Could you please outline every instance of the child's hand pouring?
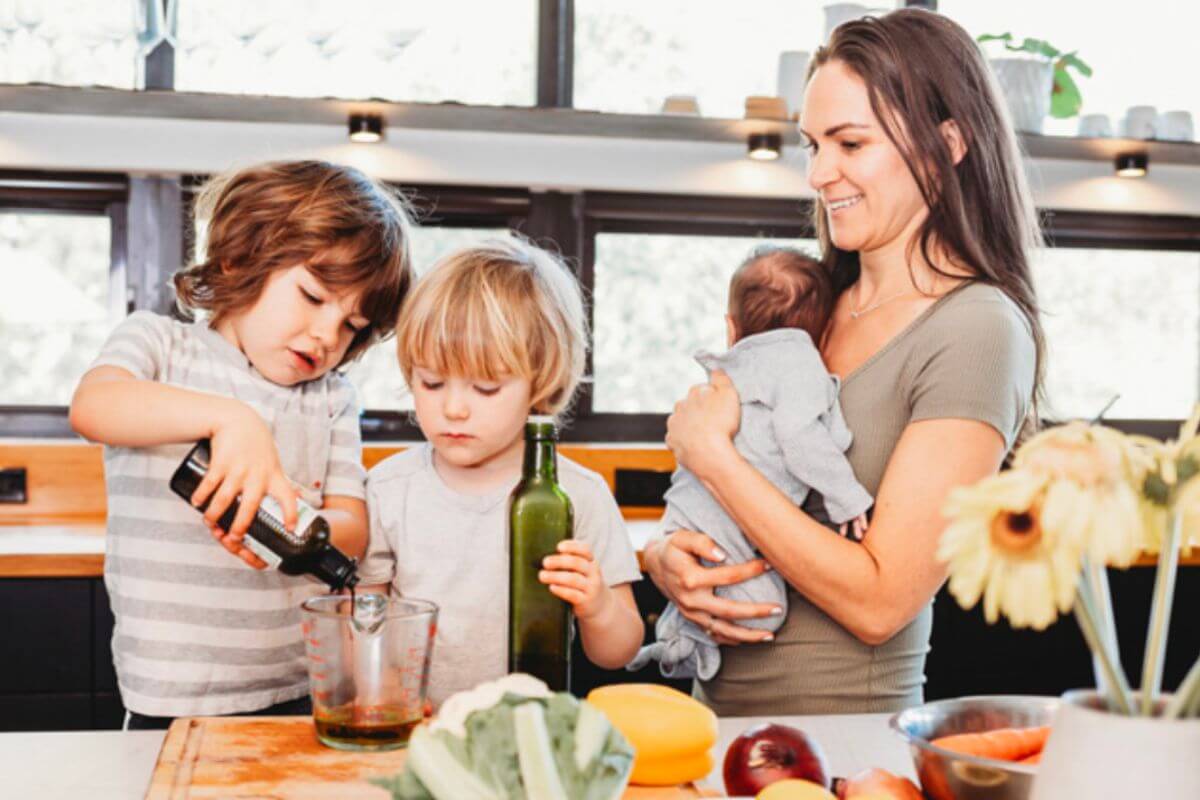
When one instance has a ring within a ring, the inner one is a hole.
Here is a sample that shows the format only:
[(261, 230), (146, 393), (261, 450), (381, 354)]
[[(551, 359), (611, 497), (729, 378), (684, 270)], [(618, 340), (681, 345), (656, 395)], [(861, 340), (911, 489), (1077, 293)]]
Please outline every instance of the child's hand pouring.
[[(282, 469), (271, 432), (261, 417), (248, 406), (235, 401), (234, 411), (213, 432), (211, 439), (211, 464), (190, 500), (197, 507), (212, 497), (203, 518), (215, 539), (228, 550), (256, 569), (265, 569), (267, 564), (243, 545), (243, 538), (266, 494), (272, 496), (280, 505), (285, 526), (292, 531), (297, 521), (297, 494)], [(239, 500), (239, 510), (227, 532), (220, 527), (219, 520), (235, 499)]]

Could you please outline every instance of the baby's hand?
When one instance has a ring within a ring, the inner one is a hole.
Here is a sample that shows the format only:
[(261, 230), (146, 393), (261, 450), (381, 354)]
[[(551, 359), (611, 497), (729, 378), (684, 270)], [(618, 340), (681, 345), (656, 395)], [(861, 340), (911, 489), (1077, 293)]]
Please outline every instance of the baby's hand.
[(843, 523), (839, 528), (839, 532), (843, 537), (847, 537), (859, 542), (862, 541), (868, 529), (868, 521), (865, 514), (861, 514), (849, 523)]
[(551, 593), (571, 604), (578, 619), (585, 620), (598, 616), (606, 610), (613, 598), (611, 590), (604, 583), (599, 567), (594, 561), (588, 545), (576, 540), (565, 540), (558, 543), (557, 554), (546, 557), (543, 561), (543, 569), (539, 573), (539, 581), (548, 585)]

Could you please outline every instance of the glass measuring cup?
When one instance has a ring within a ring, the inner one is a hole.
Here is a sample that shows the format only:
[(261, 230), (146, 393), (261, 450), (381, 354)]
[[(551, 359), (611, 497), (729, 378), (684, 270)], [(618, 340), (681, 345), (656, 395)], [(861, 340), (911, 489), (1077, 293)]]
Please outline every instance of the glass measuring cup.
[(305, 641), (315, 726), (319, 740), (328, 746), (345, 750), (386, 750), (405, 746), (415, 726), (422, 721), (428, 683), (429, 668), (436, 628), (437, 606), (431, 602), (407, 598), (388, 598), (378, 594), (359, 594), (354, 600), (344, 595), (313, 597), (302, 604), (302, 629)]

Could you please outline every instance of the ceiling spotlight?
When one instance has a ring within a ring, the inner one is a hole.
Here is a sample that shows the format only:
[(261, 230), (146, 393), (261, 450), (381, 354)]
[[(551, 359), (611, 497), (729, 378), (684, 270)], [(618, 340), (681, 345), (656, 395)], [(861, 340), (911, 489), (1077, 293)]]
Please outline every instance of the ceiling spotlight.
[(375, 143), (381, 141), (383, 137), (383, 119), (381, 115), (356, 113), (349, 116), (349, 137), (351, 141), (361, 143)]
[(1116, 156), (1115, 161), (1115, 167), (1116, 175), (1120, 177), (1144, 177), (1148, 171), (1148, 155), (1144, 153), (1124, 153)]
[(782, 136), (778, 133), (751, 133), (748, 138), (748, 158), (759, 161), (771, 161), (780, 158), (782, 147)]

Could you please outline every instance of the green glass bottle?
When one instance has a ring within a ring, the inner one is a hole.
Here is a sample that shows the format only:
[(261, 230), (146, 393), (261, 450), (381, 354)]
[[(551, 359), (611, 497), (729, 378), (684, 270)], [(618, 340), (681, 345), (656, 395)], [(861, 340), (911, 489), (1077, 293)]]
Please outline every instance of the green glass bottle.
[(510, 495), (509, 670), (528, 673), (544, 681), (552, 691), (569, 691), (570, 651), (570, 605), (555, 596), (537, 579), (545, 557), (556, 552), (558, 543), (573, 536), (574, 524), (571, 500), (557, 482), (556, 457), (556, 426), (551, 416), (530, 416), (525, 426), (525, 445), (522, 478)]

